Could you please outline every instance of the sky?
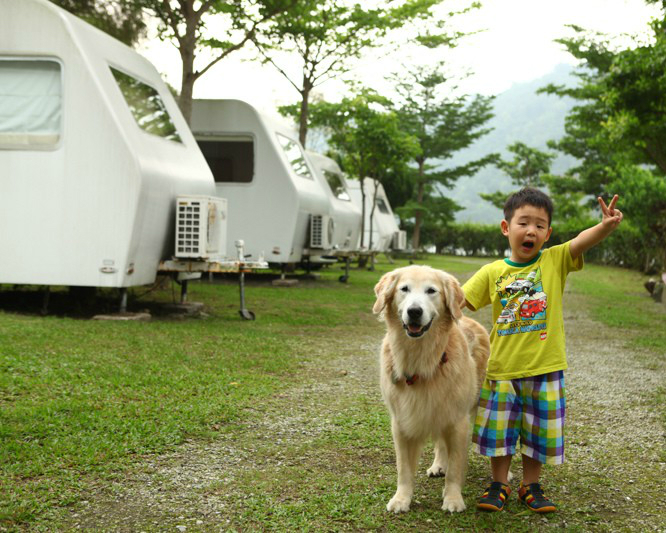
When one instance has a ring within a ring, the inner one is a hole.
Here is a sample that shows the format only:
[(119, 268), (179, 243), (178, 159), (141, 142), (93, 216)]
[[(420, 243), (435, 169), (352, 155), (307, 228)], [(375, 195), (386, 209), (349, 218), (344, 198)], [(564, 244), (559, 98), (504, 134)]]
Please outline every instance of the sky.
[[(655, 6), (647, 6), (643, 0), (485, 0), (481, 9), (456, 20), (456, 29), (480, 32), (463, 39), (457, 48), (447, 53), (444, 57), (455, 73), (472, 72), (459, 86), (467, 93), (499, 94), (515, 84), (536, 79), (550, 72), (560, 63), (575, 64), (575, 60), (554, 39), (572, 35), (566, 24), (572, 24), (611, 35), (620, 43), (627, 43), (626, 34), (647, 34), (647, 23), (658, 11)], [(238, 98), (248, 102), (267, 114), (275, 116), (277, 106), (298, 101), (298, 93), (274, 67), (249, 60), (254, 55), (247, 49), (231, 54), (198, 80), (194, 87), (194, 98)], [(384, 80), (386, 76), (414, 62), (440, 59), (406, 46), (388, 55), (376, 50), (368, 53), (350, 75), (385, 94), (389, 86)], [(138, 50), (150, 60), (172, 86), (180, 88), (180, 57), (173, 45), (149, 38)], [(345, 90), (342, 81), (332, 80), (318, 89), (324, 98), (336, 101)]]

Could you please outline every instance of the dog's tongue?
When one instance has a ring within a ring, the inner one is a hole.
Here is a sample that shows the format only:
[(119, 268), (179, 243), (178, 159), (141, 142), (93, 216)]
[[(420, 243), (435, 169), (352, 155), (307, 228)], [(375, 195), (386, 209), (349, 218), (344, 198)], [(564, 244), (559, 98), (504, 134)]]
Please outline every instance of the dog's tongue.
[(413, 333), (417, 333), (421, 331), (422, 327), (418, 325), (414, 325), (410, 324), (409, 326), (408, 324), (408, 330)]

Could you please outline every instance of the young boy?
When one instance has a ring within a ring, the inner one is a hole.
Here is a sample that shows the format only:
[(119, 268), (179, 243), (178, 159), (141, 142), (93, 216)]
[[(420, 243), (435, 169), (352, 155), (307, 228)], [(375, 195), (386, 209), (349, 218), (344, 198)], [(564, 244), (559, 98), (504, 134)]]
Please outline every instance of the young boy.
[(546, 498), (539, 483), (542, 463), (559, 464), (564, 460), (563, 429), (565, 409), (564, 371), (567, 367), (561, 302), (567, 274), (583, 267), (583, 253), (611, 234), (622, 221), (623, 215), (615, 206), (619, 197), (615, 195), (608, 206), (598, 197), (602, 213), (602, 222), (583, 231), (568, 243), (541, 250), (550, 237), (553, 205), (549, 197), (537, 189), (525, 188), (511, 196), (505, 203), (501, 231), (508, 238), (511, 251), (510, 258), (493, 262), (481, 268), (464, 286), (465, 305), (473, 311), (492, 303), (494, 325), (490, 335), (491, 351), (486, 378), (482, 388), (473, 434), (474, 450), (490, 458), (493, 481), (479, 500), (478, 509), (501, 512), (511, 491), (508, 478), (512, 456), (519, 450), (522, 456), (523, 476), (517, 497), (531, 510), (540, 513), (555, 512), (555, 505)]

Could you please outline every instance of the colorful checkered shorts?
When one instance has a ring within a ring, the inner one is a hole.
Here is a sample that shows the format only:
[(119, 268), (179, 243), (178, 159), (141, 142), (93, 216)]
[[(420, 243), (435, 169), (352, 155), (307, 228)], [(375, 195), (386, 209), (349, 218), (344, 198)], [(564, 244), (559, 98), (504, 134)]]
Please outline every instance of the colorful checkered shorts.
[(563, 430), (565, 415), (565, 391), (563, 370), (537, 376), (508, 380), (485, 380), (481, 392), (472, 438), (474, 448), (479, 453), (489, 457), (512, 455), (516, 454), (516, 445), (520, 436), (520, 452), (542, 463), (561, 464), (564, 460), (564, 437)]

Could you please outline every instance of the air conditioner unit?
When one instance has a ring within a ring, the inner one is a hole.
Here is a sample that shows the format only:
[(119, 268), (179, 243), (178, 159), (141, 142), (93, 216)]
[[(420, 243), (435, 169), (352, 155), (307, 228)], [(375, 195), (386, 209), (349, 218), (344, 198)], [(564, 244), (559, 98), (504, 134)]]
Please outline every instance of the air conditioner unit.
[(310, 215), (310, 248), (327, 249), (331, 249), (335, 224), (333, 219), (328, 215)]
[(392, 242), (392, 249), (398, 251), (407, 249), (407, 236), (406, 231), (402, 230), (397, 230), (399, 231), (394, 232)]
[(220, 260), (224, 258), (226, 247), (227, 219), (227, 199), (208, 196), (191, 195), (178, 197), (176, 201), (176, 221), (175, 254), (176, 258), (210, 260)]

